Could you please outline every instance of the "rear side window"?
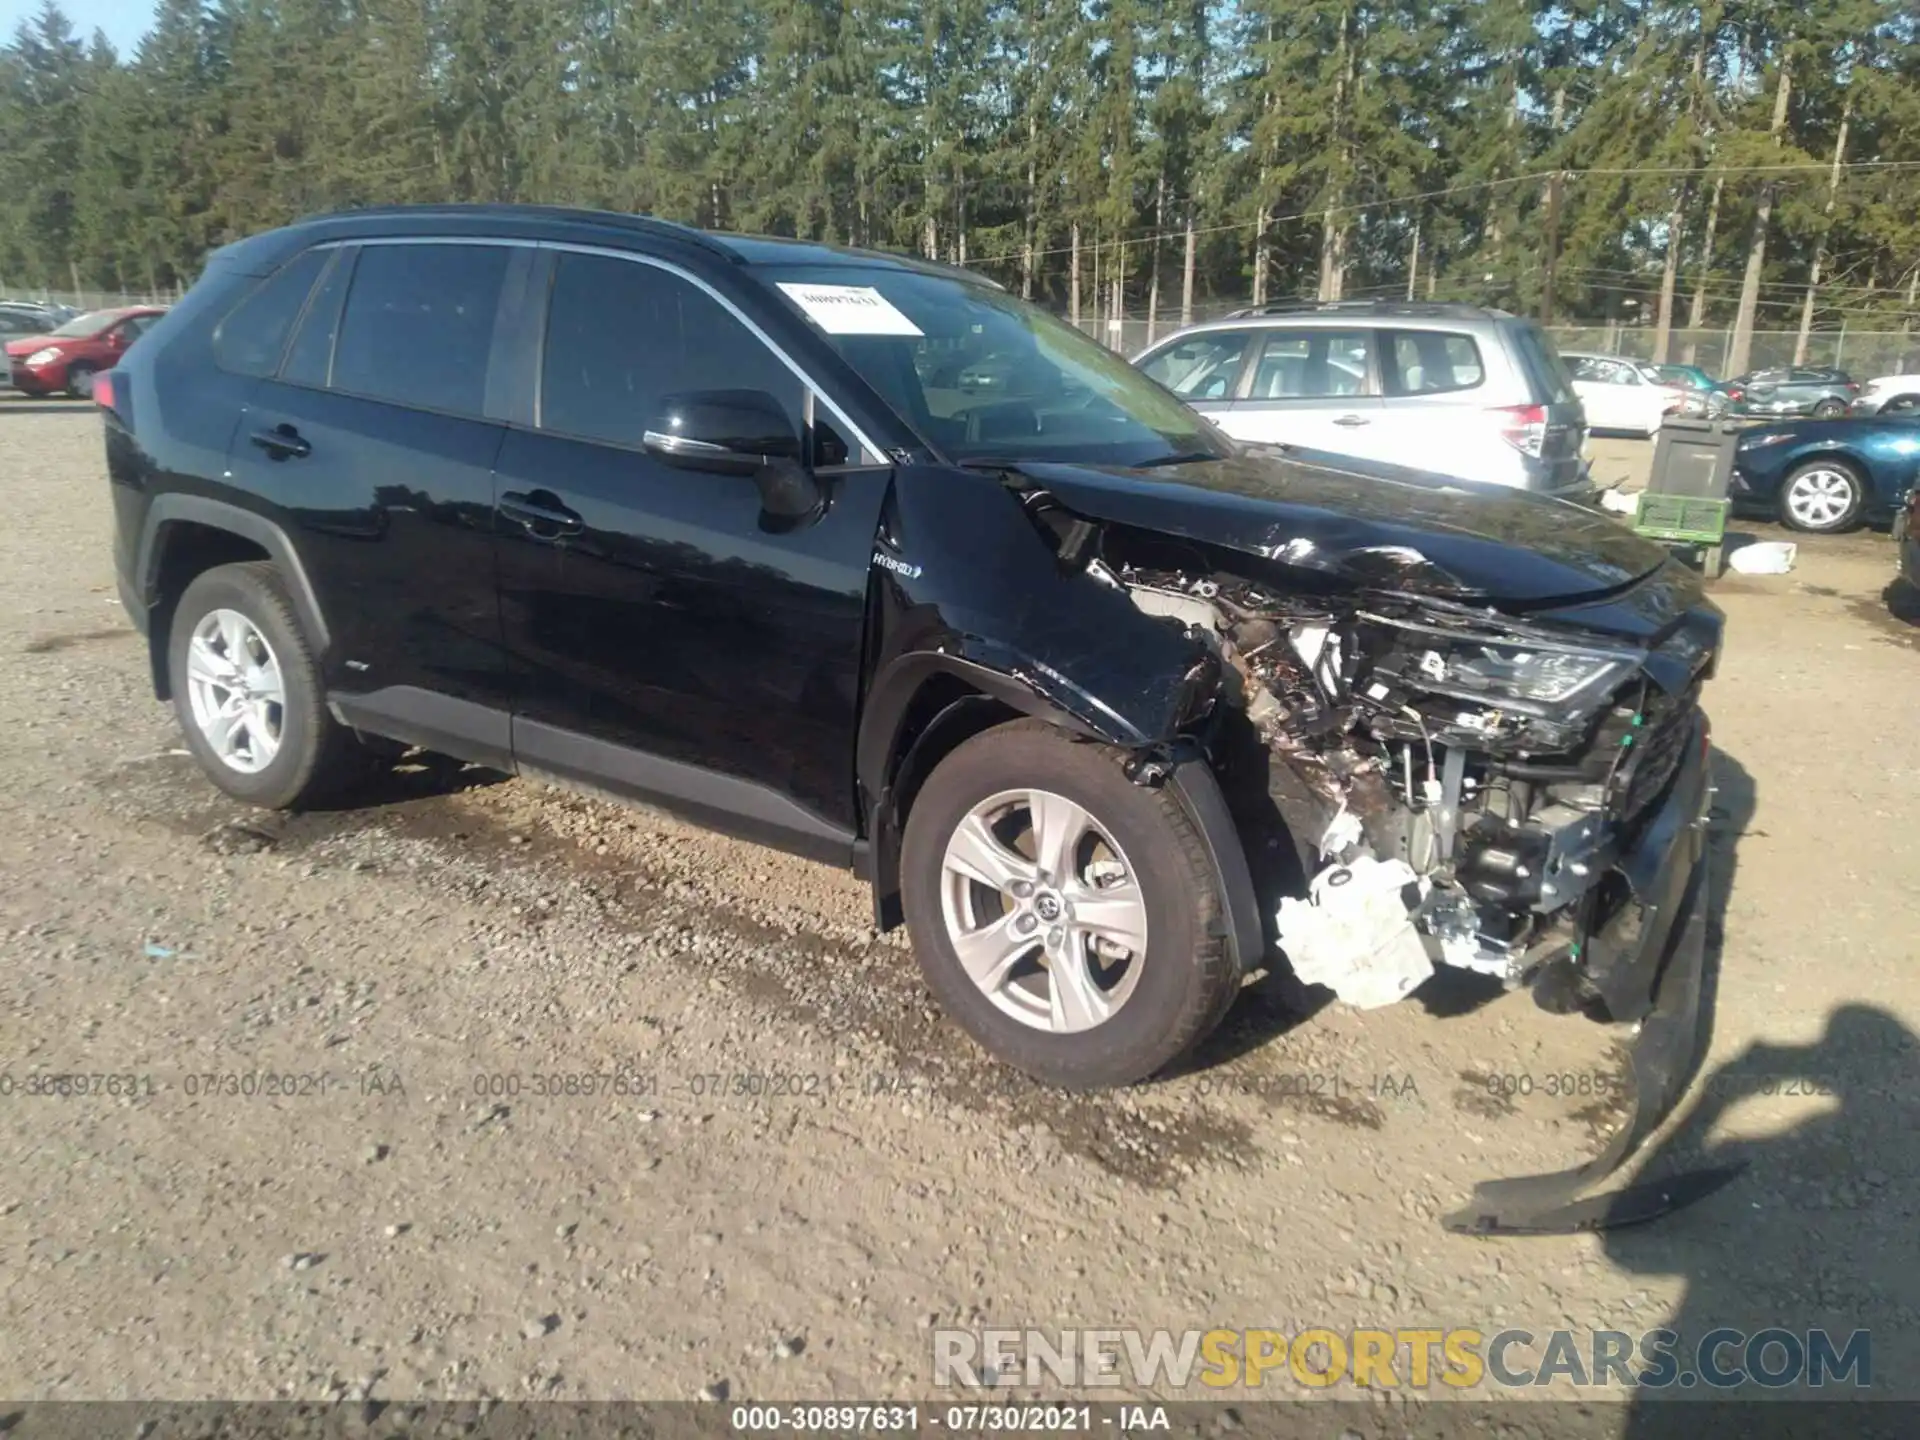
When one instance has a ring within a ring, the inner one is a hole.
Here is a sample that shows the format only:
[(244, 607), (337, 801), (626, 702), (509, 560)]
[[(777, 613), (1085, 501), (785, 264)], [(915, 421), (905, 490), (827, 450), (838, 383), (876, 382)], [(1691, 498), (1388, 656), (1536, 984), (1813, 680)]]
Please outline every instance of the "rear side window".
[(1394, 396), (1425, 395), (1477, 388), (1484, 381), (1484, 369), (1478, 347), (1470, 335), (1424, 331), (1389, 332), (1385, 338), (1383, 376), (1387, 394)]
[(1185, 400), (1221, 400), (1229, 398), (1252, 332), (1240, 330), (1197, 335), (1169, 347), (1150, 358), (1142, 367), (1145, 373)]
[(798, 435), (803, 425), (803, 392), (798, 378), (725, 307), (688, 280), (656, 266), (604, 256), (560, 254), (551, 291), (540, 394), (540, 427), (585, 439), (638, 447), (667, 395), (704, 390), (757, 390), (772, 395), (786, 410)]
[(495, 322), (511, 252), (508, 247), (493, 245), (366, 245), (358, 256), (336, 342), (331, 375), (332, 388), (398, 404), (476, 416), (483, 414), (487, 371)]
[(1533, 395), (1534, 403), (1565, 404), (1575, 399), (1566, 369), (1551, 341), (1539, 327), (1530, 321), (1512, 324), (1507, 332)]
[(1314, 329), (1302, 331), (1269, 331), (1264, 340), (1248, 398), (1258, 400), (1360, 396), (1370, 393), (1369, 375), (1372, 343), (1371, 332)]
[(286, 342), (327, 259), (326, 251), (308, 250), (259, 283), (220, 323), (213, 340), (214, 357), (220, 368), (240, 375), (257, 376), (273, 374), (278, 370)]

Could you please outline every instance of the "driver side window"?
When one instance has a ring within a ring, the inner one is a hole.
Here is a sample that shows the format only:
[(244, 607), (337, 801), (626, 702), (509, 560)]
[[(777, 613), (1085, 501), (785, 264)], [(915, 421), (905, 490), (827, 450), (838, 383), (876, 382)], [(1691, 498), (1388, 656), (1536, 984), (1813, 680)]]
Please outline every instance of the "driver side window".
[(564, 253), (558, 256), (550, 296), (540, 390), (539, 427), (587, 440), (638, 448), (667, 396), (702, 390), (752, 390), (770, 394), (787, 413), (796, 434), (803, 431), (803, 387), (795, 374), (721, 303), (682, 276), (650, 264), (607, 256)]

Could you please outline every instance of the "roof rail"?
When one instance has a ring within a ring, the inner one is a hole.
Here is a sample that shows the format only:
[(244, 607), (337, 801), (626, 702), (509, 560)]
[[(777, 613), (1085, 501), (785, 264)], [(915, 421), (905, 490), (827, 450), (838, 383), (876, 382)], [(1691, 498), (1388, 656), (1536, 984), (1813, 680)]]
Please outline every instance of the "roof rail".
[(1232, 319), (1293, 314), (1350, 314), (1376, 316), (1423, 318), (1504, 316), (1507, 312), (1466, 302), (1416, 301), (1358, 299), (1334, 301), (1296, 300), (1275, 302), (1233, 311), (1225, 318)]

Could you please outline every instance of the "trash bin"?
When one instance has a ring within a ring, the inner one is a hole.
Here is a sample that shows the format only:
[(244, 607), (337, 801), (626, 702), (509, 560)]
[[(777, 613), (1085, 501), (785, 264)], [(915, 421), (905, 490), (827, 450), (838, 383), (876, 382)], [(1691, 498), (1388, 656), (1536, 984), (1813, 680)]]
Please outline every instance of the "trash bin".
[(1636, 512), (1633, 529), (1646, 537), (1697, 553), (1703, 574), (1714, 579), (1721, 573), (1735, 450), (1742, 426), (1724, 421), (1667, 418), (1658, 433), (1650, 479)]

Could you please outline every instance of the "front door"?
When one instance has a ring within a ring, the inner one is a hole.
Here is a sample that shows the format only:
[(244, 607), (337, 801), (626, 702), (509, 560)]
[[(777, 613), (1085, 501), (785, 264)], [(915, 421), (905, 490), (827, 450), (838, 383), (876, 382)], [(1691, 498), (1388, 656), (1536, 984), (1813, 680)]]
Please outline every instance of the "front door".
[[(510, 431), (496, 463), (502, 620), (516, 687), (514, 746), (520, 764), (653, 798), (721, 826), (843, 858), (855, 824), (852, 767), (870, 558), (891, 471), (848, 467), (844, 445), (817, 416), (801, 378), (719, 298), (684, 272), (639, 257), (553, 252), (535, 426)], [(753, 479), (676, 469), (642, 448), (667, 396), (708, 389), (770, 394), (812, 440), (812, 457), (829, 502), (823, 515), (795, 529), (769, 522)]]

